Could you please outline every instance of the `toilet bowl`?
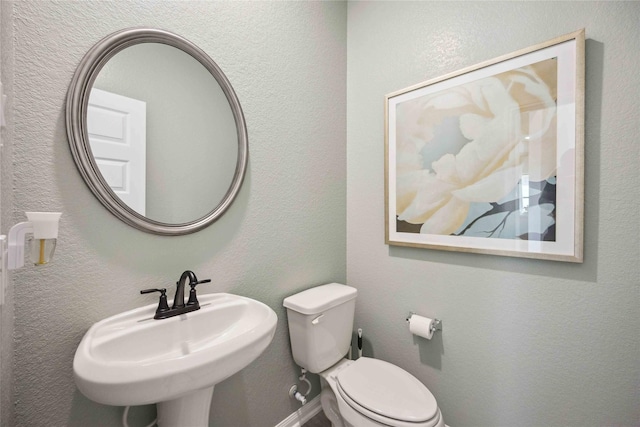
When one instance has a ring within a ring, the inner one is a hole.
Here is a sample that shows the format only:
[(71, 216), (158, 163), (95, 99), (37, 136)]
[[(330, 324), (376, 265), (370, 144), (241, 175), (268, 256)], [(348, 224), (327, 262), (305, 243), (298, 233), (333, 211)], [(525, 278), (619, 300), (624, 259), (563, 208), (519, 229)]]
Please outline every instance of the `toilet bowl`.
[(399, 367), (384, 361), (366, 357), (350, 360), (344, 358), (350, 345), (357, 290), (349, 286), (333, 283), (312, 288), (286, 298), (283, 303), (287, 309), (290, 337), (294, 359), (298, 365), (321, 377), (322, 389), (320, 397), (323, 411), (334, 427), (446, 427), (435, 399), (427, 387), (411, 374)]
[[(434, 397), (429, 390), (412, 375), (398, 367), (385, 361), (363, 357), (353, 361), (344, 359), (325, 371), (319, 373), (323, 386), (321, 400), (325, 414), (334, 427), (444, 427), (444, 422)], [(330, 392), (335, 400), (340, 418), (336, 417), (335, 407), (331, 406), (328, 414), (326, 406)]]

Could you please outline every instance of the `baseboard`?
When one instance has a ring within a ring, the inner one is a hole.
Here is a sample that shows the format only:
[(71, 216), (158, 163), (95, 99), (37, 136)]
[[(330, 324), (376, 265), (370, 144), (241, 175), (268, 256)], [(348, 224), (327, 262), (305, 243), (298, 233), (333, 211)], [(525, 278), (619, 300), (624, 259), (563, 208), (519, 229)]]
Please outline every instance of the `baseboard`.
[(313, 399), (303, 406), (298, 410), (291, 414), (285, 419), (276, 425), (275, 427), (300, 427), (321, 411), (321, 407), (320, 396), (318, 395)]

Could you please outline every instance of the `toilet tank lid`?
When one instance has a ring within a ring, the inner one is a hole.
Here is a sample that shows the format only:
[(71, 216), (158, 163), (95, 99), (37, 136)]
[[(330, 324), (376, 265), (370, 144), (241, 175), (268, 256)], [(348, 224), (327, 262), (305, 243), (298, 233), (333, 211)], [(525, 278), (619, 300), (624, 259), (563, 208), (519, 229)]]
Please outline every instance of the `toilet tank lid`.
[(320, 313), (357, 297), (357, 289), (349, 286), (337, 283), (331, 283), (314, 287), (290, 296), (284, 299), (283, 305), (287, 308), (303, 314), (311, 315)]

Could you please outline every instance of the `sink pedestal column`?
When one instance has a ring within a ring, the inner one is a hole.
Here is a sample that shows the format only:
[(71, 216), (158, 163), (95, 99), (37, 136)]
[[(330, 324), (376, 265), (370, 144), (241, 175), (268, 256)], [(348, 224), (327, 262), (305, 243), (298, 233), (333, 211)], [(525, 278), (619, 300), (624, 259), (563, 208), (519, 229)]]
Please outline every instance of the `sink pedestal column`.
[(158, 427), (182, 427), (186, 426), (195, 427), (208, 427), (210, 408), (214, 386), (208, 388), (192, 392), (179, 398), (163, 402), (157, 403), (157, 423)]

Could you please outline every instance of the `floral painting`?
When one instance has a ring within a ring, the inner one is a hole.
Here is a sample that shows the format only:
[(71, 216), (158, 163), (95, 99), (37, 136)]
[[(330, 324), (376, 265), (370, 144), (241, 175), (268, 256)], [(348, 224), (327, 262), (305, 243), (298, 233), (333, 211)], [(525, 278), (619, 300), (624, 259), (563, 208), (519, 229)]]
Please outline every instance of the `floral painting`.
[(541, 62), (400, 103), (396, 107), (396, 165), (397, 177), (396, 186), (397, 228), (406, 232), (463, 235), (492, 238), (555, 240), (556, 108), (557, 58), (552, 58)]
[[(567, 237), (573, 250), (576, 246), (574, 237), (576, 212), (581, 213), (581, 207), (576, 206), (576, 161), (565, 159), (582, 153), (576, 150), (576, 114), (580, 107), (576, 102), (576, 78), (578, 66), (571, 62), (572, 46), (563, 45), (526, 56), (519, 55), (511, 62), (502, 60), (477, 70), (405, 90), (387, 97), (387, 210), (387, 241), (392, 244), (456, 246), (466, 249), (483, 248), (529, 252), (553, 251), (557, 244), (568, 248)], [(566, 195), (573, 197), (567, 203)]]

